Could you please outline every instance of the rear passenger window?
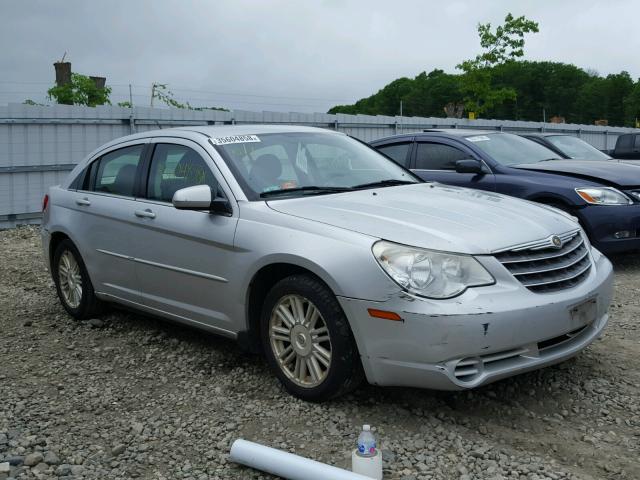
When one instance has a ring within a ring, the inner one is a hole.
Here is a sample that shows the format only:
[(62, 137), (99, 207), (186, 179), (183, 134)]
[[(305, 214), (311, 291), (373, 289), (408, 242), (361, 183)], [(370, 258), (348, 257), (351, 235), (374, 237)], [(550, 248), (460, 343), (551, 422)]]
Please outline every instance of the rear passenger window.
[(150, 168), (147, 186), (147, 198), (171, 203), (175, 191), (184, 188), (199, 185), (207, 185), (217, 194), (218, 184), (210, 169), (204, 160), (197, 152), (190, 148), (182, 145), (168, 144), (156, 144), (154, 151)]
[(386, 155), (391, 158), (397, 163), (405, 167), (408, 167), (408, 157), (407, 159), (410, 143), (396, 143), (398, 144), (387, 145), (377, 148), (380, 152)]
[(455, 170), (455, 165), (456, 161), (470, 158), (470, 155), (454, 147), (448, 145), (433, 143), (419, 143), (417, 147), (416, 160), (416, 169), (433, 170)]
[(103, 156), (91, 165), (91, 177), (95, 178), (93, 189), (94, 191), (132, 197), (134, 196), (134, 188), (137, 169), (140, 162), (144, 145), (138, 145), (120, 149), (109, 153)]

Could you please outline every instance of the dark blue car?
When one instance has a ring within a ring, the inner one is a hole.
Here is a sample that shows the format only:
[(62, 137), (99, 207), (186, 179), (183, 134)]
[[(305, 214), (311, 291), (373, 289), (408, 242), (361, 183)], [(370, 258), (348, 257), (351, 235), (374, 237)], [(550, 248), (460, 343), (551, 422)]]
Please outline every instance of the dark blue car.
[(401, 135), (375, 140), (371, 145), (400, 164), (408, 168), (425, 180), (497, 192), (553, 206), (579, 218), (593, 244), (605, 254), (640, 249), (640, 166), (607, 161), (560, 159), (555, 152), (539, 144), (516, 135), (492, 131), (488, 132), (472, 130), (434, 130), (421, 133)]

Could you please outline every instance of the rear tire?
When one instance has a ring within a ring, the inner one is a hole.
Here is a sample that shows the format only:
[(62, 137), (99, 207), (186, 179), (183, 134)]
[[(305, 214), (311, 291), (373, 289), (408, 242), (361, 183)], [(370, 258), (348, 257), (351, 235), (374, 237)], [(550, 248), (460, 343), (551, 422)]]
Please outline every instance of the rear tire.
[(319, 402), (334, 398), (356, 388), (363, 379), (362, 367), (355, 343), (346, 317), (335, 296), (327, 286), (312, 275), (296, 274), (279, 281), (266, 296), (261, 315), (260, 332), (263, 349), (271, 367), (287, 391), (298, 398), (308, 401)]
[(79, 252), (71, 240), (65, 238), (56, 248), (53, 256), (52, 267), (52, 272), (58, 296), (65, 310), (76, 319), (84, 319), (91, 318), (102, 312), (103, 304), (96, 296), (85, 265)]

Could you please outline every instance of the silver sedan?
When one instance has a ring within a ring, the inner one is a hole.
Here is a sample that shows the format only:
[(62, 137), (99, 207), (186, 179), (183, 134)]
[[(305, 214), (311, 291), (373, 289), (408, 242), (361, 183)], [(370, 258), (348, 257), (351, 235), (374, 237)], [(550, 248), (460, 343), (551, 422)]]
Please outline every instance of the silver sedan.
[(305, 400), (321, 401), (351, 390), (365, 377), (371, 384), (413, 386), (440, 389), (466, 389), (562, 361), (576, 354), (598, 337), (607, 323), (612, 290), (612, 265), (591, 245), (574, 218), (555, 209), (496, 194), (424, 182), (364, 144), (341, 133), (314, 128), (254, 125), (194, 127), (147, 132), (115, 140), (93, 152), (73, 170), (65, 184), (51, 188), (45, 198), (42, 234), (45, 257), (64, 308), (77, 319), (96, 315), (108, 304), (118, 304), (233, 338), (246, 350), (262, 351), (286, 390)]

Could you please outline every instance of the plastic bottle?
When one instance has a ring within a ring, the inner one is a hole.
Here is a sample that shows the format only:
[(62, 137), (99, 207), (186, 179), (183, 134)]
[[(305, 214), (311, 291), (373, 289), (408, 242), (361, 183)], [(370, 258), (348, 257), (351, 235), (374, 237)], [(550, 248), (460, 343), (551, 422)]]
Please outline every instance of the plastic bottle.
[(371, 431), (370, 425), (363, 425), (362, 430), (358, 436), (357, 445), (358, 449), (357, 454), (363, 457), (371, 457), (375, 456), (377, 452), (376, 447), (376, 441), (375, 437)]

